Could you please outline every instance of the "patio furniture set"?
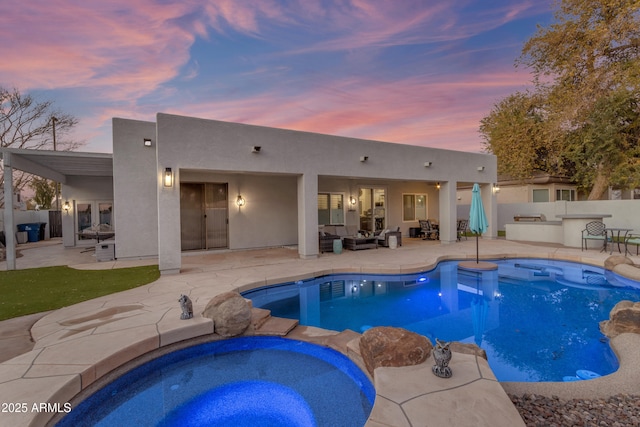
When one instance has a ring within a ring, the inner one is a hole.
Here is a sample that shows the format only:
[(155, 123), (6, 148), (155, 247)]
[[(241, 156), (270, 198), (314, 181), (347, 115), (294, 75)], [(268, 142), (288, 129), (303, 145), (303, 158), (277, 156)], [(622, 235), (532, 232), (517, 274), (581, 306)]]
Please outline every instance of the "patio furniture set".
[[(357, 250), (378, 248), (379, 246), (386, 247), (392, 247), (391, 238), (395, 238), (397, 246), (402, 246), (402, 234), (399, 226), (395, 229), (385, 229), (374, 233), (370, 233), (362, 230), (358, 230), (356, 226), (334, 225), (325, 225), (320, 228), (319, 233), (319, 249), (321, 253), (328, 252), (334, 252), (334, 241), (340, 240), (344, 249)], [(420, 227), (413, 232), (411, 237), (421, 237), (425, 240), (439, 240), (439, 229), (438, 224), (430, 220), (419, 220)], [(457, 220), (457, 240), (467, 239), (466, 234), (468, 227), (468, 220)]]
[(356, 226), (332, 225), (322, 227), (319, 231), (319, 249), (321, 253), (328, 252), (334, 252), (334, 240), (340, 240), (344, 249), (354, 250), (358, 250), (378, 248), (378, 246), (388, 247), (392, 247), (390, 240), (391, 236), (395, 237), (397, 246), (402, 246), (402, 236), (399, 227), (394, 231), (387, 229), (372, 234), (362, 230), (358, 230)]
[(582, 243), (581, 250), (587, 249), (588, 240), (602, 241), (602, 246), (601, 251), (606, 252), (608, 244), (611, 243), (610, 254), (612, 254), (616, 244), (619, 252), (622, 253), (621, 243), (624, 245), (624, 255), (631, 254), (628, 249), (629, 245), (636, 245), (636, 255), (639, 255), (640, 239), (640, 234), (636, 234), (632, 233), (633, 229), (626, 228), (608, 227), (601, 221), (592, 221), (587, 223), (584, 230), (582, 230)]
[[(420, 228), (420, 233), (423, 237), (423, 240), (439, 240), (439, 225), (431, 220), (419, 220)], [(457, 225), (456, 232), (458, 241), (462, 240), (463, 236), (466, 241), (467, 239), (466, 235), (468, 228), (469, 220), (465, 219), (457, 219)]]

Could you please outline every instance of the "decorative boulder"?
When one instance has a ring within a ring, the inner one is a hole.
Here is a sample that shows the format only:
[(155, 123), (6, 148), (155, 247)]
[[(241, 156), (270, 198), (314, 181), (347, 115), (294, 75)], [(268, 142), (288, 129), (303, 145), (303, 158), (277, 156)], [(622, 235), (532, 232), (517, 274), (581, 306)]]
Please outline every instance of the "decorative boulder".
[(600, 329), (602, 333), (611, 338), (623, 333), (627, 333), (627, 332), (640, 334), (640, 302), (633, 303), (632, 301), (625, 300), (616, 304), (610, 313), (610, 320), (600, 322)]
[(428, 359), (431, 353), (433, 347), (430, 341), (426, 337), (401, 328), (385, 327), (374, 327), (364, 332), (359, 342), (360, 352), (368, 372), (372, 375), (377, 367), (398, 367), (416, 365), (422, 363)]
[(227, 292), (216, 296), (208, 303), (203, 312), (203, 316), (212, 319), (214, 323), (214, 332), (222, 336), (229, 337), (241, 335), (249, 326), (251, 322), (251, 308), (247, 301), (237, 292)]
[(634, 265), (633, 261), (626, 257), (621, 255), (614, 255), (607, 258), (604, 263), (604, 266), (606, 270), (612, 270), (618, 265), (623, 264)]

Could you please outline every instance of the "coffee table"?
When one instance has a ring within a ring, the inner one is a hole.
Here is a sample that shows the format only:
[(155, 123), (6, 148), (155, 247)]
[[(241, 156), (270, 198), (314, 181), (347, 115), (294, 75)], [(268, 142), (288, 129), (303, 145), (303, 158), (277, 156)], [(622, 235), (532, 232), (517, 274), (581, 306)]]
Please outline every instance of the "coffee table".
[(345, 249), (353, 250), (357, 250), (377, 248), (377, 237), (364, 237), (360, 238), (354, 237), (345, 237), (343, 240)]

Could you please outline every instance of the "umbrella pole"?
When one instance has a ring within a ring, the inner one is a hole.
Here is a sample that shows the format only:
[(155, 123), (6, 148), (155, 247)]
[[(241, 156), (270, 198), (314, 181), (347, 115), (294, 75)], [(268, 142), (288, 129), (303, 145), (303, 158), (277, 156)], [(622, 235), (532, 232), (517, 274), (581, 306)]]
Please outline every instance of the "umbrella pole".
[(477, 232), (476, 234), (476, 262), (478, 265), (479, 261), (479, 236)]

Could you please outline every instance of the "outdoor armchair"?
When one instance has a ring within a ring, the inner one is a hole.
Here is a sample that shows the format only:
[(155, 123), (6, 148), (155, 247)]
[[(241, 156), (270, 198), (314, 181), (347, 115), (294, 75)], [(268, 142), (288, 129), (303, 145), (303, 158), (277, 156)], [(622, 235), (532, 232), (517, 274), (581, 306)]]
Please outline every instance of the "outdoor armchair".
[(430, 220), (419, 220), (421, 232), (424, 236), (423, 240), (435, 240), (439, 239), (439, 229), (432, 224)]
[(600, 221), (592, 221), (587, 223), (584, 230), (582, 230), (582, 242), (581, 249), (583, 250), (587, 249), (587, 244), (589, 240), (598, 240), (603, 242), (603, 249), (601, 249), (606, 251), (607, 241), (607, 234), (606, 227), (604, 223)]
[(639, 255), (640, 239), (640, 235), (638, 234), (631, 234), (631, 233), (627, 235), (625, 242), (625, 256), (627, 252), (632, 253), (628, 251), (628, 245), (635, 245), (636, 247), (636, 255)]
[(396, 231), (384, 230), (382, 231), (376, 236), (378, 240), (378, 246), (389, 247), (389, 236), (396, 236), (397, 242), (397, 246), (402, 246), (402, 234), (399, 227), (397, 227)]
[(467, 239), (467, 234), (466, 236), (469, 221), (465, 219), (461, 219), (457, 221), (457, 240), (459, 241), (464, 237), (466, 241)]

